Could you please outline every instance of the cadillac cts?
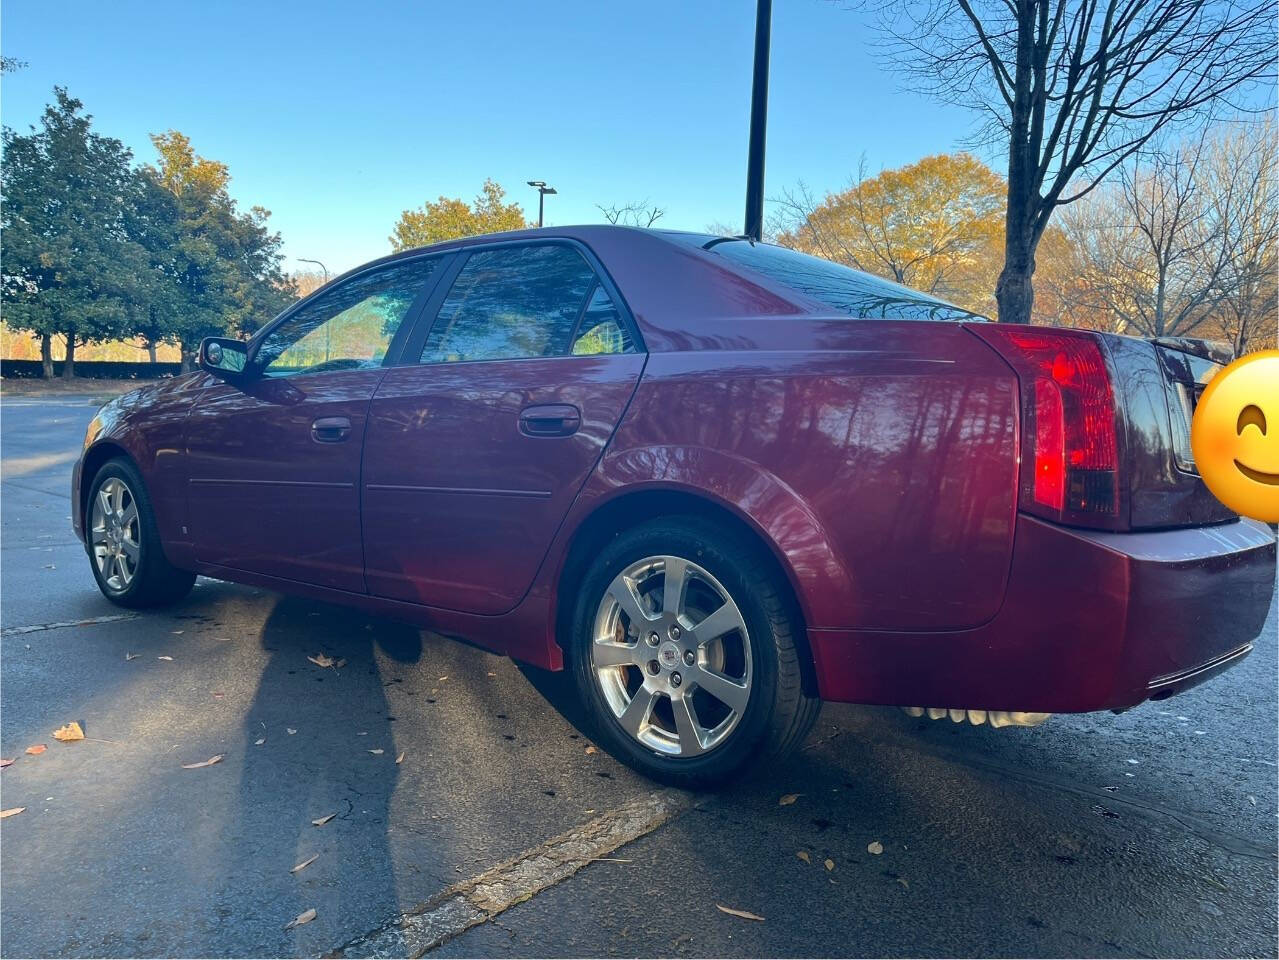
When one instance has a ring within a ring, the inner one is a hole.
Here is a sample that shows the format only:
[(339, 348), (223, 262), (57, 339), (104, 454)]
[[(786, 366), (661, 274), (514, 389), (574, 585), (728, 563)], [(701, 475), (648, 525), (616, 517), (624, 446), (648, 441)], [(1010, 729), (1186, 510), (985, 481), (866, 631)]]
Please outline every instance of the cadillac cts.
[(248, 341), (206, 339), (198, 371), (110, 402), (91, 423), (73, 478), (74, 521), (101, 591), (116, 604), (140, 608), (179, 600), (200, 574), (348, 604), (422, 625), (551, 670), (570, 669), (605, 746), (650, 777), (682, 784), (715, 782), (797, 745), (824, 699), (901, 706), (976, 722), (1031, 722), (1050, 712), (1116, 710), (1172, 695), (1239, 661), (1261, 629), (1274, 588), (1276, 547), (1268, 527), (1231, 514), (1206, 491), (1191, 460), (1187, 425), (1198, 391), (1225, 359), (1203, 342), (1143, 340), (1088, 332), (992, 324), (943, 302), (822, 260), (747, 240), (601, 226), (478, 237), (396, 255), (349, 272), (287, 310)]

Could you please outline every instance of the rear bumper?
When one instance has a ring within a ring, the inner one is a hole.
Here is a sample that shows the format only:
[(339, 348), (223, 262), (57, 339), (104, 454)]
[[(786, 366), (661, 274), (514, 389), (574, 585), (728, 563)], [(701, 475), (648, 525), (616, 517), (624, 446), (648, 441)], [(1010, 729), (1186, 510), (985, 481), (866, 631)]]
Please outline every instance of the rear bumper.
[(1201, 682), (1246, 656), (1263, 626), (1275, 591), (1276, 540), (1267, 526), (1248, 519), (1211, 527), (1123, 534), (1075, 530), (1020, 515), (1006, 597), (998, 614), (985, 625), (966, 631), (922, 633), (813, 629), (809, 633), (821, 696), (830, 700), (894, 705), (1045, 712), (1075, 712), (1127, 708), (1150, 698), (1161, 699)]

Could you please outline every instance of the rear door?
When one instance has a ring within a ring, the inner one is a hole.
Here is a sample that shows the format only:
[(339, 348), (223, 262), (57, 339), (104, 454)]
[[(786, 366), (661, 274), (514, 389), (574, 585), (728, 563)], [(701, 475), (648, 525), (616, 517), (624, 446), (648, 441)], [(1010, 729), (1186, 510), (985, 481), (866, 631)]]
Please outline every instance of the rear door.
[(393, 357), (407, 338), (411, 318), (425, 303), (438, 257), (395, 261), (360, 273), (315, 296), (266, 333), (252, 358), (259, 375), (240, 384), (219, 383), (202, 394), (189, 416), (187, 434), (189, 524), (199, 560), (226, 567), (354, 592), (364, 592), (359, 493), (361, 455), (369, 404)]
[(632, 396), (645, 361), (635, 328), (618, 294), (586, 249), (565, 240), (493, 245), (468, 251), (445, 274), (406, 350), (406, 363), (387, 372), (370, 408), (363, 466), (363, 531), (367, 588), (374, 595), (480, 614), (500, 614), (514, 607), (527, 591), (565, 513), (598, 460)]

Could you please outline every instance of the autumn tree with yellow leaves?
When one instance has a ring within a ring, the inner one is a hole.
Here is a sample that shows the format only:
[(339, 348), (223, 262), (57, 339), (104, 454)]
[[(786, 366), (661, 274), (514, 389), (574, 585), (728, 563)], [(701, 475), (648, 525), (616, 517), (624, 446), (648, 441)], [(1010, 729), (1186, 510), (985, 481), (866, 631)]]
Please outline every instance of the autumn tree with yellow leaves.
[(506, 203), (504, 188), (491, 179), (486, 179), (479, 194), (470, 205), (461, 199), (441, 196), (434, 202), (427, 202), (420, 209), (404, 211), (394, 226), (390, 241), (394, 251), (400, 251), (458, 238), (489, 233), (523, 229), (530, 226), (519, 203)]

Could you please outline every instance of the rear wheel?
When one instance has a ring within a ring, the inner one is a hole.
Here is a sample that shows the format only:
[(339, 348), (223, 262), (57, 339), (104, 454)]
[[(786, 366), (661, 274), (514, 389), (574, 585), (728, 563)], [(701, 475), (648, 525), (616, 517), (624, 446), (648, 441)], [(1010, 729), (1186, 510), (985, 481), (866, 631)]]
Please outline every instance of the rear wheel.
[(153, 509), (142, 479), (135, 467), (124, 458), (114, 458), (103, 465), (92, 482), (86, 513), (86, 546), (94, 576), (102, 593), (115, 604), (132, 608), (143, 608), (173, 603), (188, 594), (194, 584), (195, 574), (175, 568), (167, 561), (160, 543)]
[(786, 601), (787, 587), (754, 543), (732, 530), (692, 516), (652, 521), (624, 533), (606, 547), (585, 577), (577, 605), (571, 649), (575, 679), (594, 719), (601, 742), (620, 759), (654, 779), (682, 786), (705, 786), (729, 779), (762, 760), (789, 752), (802, 740), (815, 718), (820, 702), (802, 692), (796, 620)]

